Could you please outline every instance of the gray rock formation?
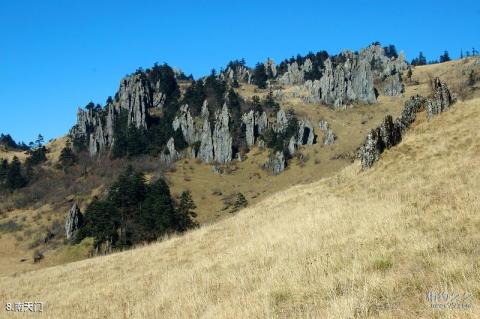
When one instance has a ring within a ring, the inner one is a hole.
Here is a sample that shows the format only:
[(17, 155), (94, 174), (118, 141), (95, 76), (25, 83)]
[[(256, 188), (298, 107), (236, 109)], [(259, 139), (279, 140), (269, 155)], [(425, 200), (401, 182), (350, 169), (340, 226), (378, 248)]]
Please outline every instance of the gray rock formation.
[(268, 58), (266, 62), (264, 64), (265, 70), (267, 74), (268, 77), (276, 77), (277, 75), (277, 71), (275, 62), (272, 59)]
[(227, 105), (224, 104), (221, 112), (216, 114), (215, 129), (214, 127), (213, 137), (214, 159), (218, 162), (224, 164), (230, 162), (232, 159), (232, 145), (233, 140), (229, 129), (230, 117)]
[(277, 175), (285, 170), (285, 163), (286, 165), (285, 158), (283, 152), (277, 151), (277, 152), (270, 154), (269, 159), (265, 165), (265, 168), (272, 172), (272, 174)]
[(336, 135), (332, 129), (330, 127), (327, 121), (323, 119), (319, 121), (319, 127), (323, 132), (324, 133), (323, 142), (324, 145), (333, 145), (336, 139)]
[(310, 122), (308, 120), (304, 119), (298, 122), (299, 129), (298, 131), (297, 140), (297, 144), (302, 145), (313, 145), (315, 142), (315, 136), (314, 129)]
[(247, 146), (250, 147), (255, 144), (255, 120), (254, 111), (250, 109), (250, 112), (242, 114), (242, 122), (245, 126), (246, 142)]
[(396, 74), (387, 77), (384, 82), (384, 94), (387, 96), (397, 96), (401, 95), (404, 91), (404, 86), (401, 81), (399, 73), (394, 73)]
[(378, 133), (378, 129), (372, 129), (369, 133), (363, 145), (359, 148), (358, 156), (361, 160), (361, 164), (363, 169), (365, 170), (371, 167), (380, 157), (381, 152)]
[(146, 122), (147, 110), (149, 107), (153, 106), (153, 102), (152, 97), (153, 93), (147, 80), (144, 74), (133, 74), (135, 75), (128, 76), (121, 80), (120, 88), (118, 92), (118, 106), (119, 108), (127, 111), (128, 117), (128, 126), (133, 125), (139, 128), (146, 128), (147, 126)]
[(162, 108), (165, 101), (165, 95), (161, 92), (159, 82), (152, 88), (145, 75), (146, 74), (138, 73), (126, 77), (121, 80), (119, 89), (116, 96), (116, 100), (110, 103), (103, 109), (91, 108), (86, 110), (80, 109), (77, 113), (77, 123), (70, 131), (70, 137), (75, 140), (82, 139), (88, 147), (90, 155), (95, 155), (103, 151), (111, 148), (114, 142), (113, 135), (114, 125), (121, 111), (126, 112), (127, 118), (127, 125), (143, 129), (147, 129), (147, 123), (148, 109), (153, 107)]
[(278, 133), (278, 132), (282, 132), (285, 131), (288, 126), (288, 121), (287, 116), (284, 110), (282, 109), (281, 109), (277, 112), (276, 116), (276, 120), (275, 125), (273, 128), (274, 131)]
[(292, 136), (289, 141), (288, 147), (288, 151), (291, 157), (292, 156), (295, 154), (295, 153), (298, 147), (297, 140), (295, 137), (296, 136)]
[(211, 163), (214, 159), (214, 154), (213, 152), (214, 148), (212, 140), (212, 133), (209, 120), (208, 117), (208, 113), (207, 116), (203, 117), (204, 121), (201, 136), (200, 142), (200, 146), (197, 157), (201, 160), (206, 163)]
[(375, 74), (378, 77), (385, 77), (397, 73), (404, 71), (408, 68), (408, 63), (406, 62), (404, 53), (401, 51), (397, 59), (393, 58), (390, 58), (385, 55), (385, 50), (379, 45), (371, 45), (368, 47), (360, 50), (359, 54), (360, 58), (366, 61), (371, 64)]
[(160, 156), (161, 161), (165, 163), (170, 164), (180, 158), (180, 153), (176, 151), (174, 141), (173, 137), (172, 139), (171, 137), (168, 141), (163, 153)]
[(199, 130), (194, 124), (194, 120), (190, 113), (188, 105), (183, 105), (180, 109), (179, 114), (174, 120), (172, 124), (174, 131), (180, 128), (185, 139), (188, 144), (192, 144), (200, 140), (199, 135)]
[(434, 91), (432, 97), (427, 100), (426, 106), (427, 116), (429, 120), (433, 117), (449, 109), (451, 104), (453, 103), (453, 99), (451, 95), (450, 91), (447, 85), (438, 78), (434, 78)]
[(70, 240), (74, 239), (76, 233), (81, 226), (82, 228), (83, 222), (83, 216), (79, 208), (76, 203), (75, 203), (68, 212), (66, 217), (65, 226), (66, 237), (69, 241)]
[(232, 84), (235, 80), (239, 83), (245, 83), (250, 84), (252, 79), (252, 72), (247, 67), (240, 65), (239, 65), (234, 68), (228, 67), (224, 72), (220, 73), (220, 79), (225, 80), (227, 83)]
[(376, 102), (376, 98), (373, 83), (373, 75), (370, 63), (361, 59), (356, 55), (346, 50), (342, 55), (346, 62), (340, 64), (335, 67), (330, 59), (326, 59), (323, 75), (320, 80), (308, 81), (304, 86), (309, 93), (305, 100), (308, 103), (317, 103), (321, 102), (336, 107), (341, 107), (356, 101), (359, 102), (371, 104)]
[(69, 134), (72, 139), (76, 139), (84, 141), (88, 146), (89, 154), (94, 155), (110, 147), (113, 143), (113, 132), (115, 116), (116, 113), (113, 104), (108, 104), (105, 112), (92, 108), (86, 110), (79, 108), (77, 114), (77, 124), (71, 129)]
[(356, 54), (350, 51), (346, 51), (342, 52), (335, 62), (330, 58), (325, 61), (322, 76), (319, 80), (309, 80), (304, 83), (304, 89), (308, 92), (304, 97), (305, 103), (323, 103), (336, 107), (341, 107), (356, 102), (366, 103), (371, 104), (376, 102), (375, 90), (373, 85), (374, 79), (386, 79), (384, 91), (386, 95), (398, 95), (403, 92), (403, 88), (399, 74), (408, 67), (403, 53), (396, 59), (391, 59), (386, 56), (384, 50), (381, 46), (372, 45)]
[(304, 80), (305, 73), (312, 70), (312, 64), (311, 60), (307, 58), (302, 66), (300, 66), (295, 62), (288, 64), (287, 68), (287, 72), (284, 73), (279, 79), (279, 83), (286, 85), (303, 84)]
[(404, 107), (400, 115), (394, 122), (395, 127), (400, 131), (400, 134), (403, 134), (410, 126), (414, 122), (416, 118), (416, 114), (420, 111), (424, 103), (425, 99), (423, 97), (416, 95), (418, 96), (412, 96), (409, 100), (405, 102)]
[(324, 132), (323, 143), (325, 145), (330, 145), (334, 144), (335, 141), (337, 137), (333, 130), (329, 129), (328, 129)]
[(429, 118), (446, 110), (450, 107), (453, 102), (448, 86), (436, 77), (434, 84), (434, 91), (432, 97), (426, 99), (418, 95), (410, 98), (405, 104), (400, 116), (394, 122), (390, 115), (386, 116), (381, 124), (377, 128), (370, 131), (364, 143), (359, 149), (357, 156), (360, 158), (363, 170), (370, 168), (380, 157), (380, 155), (384, 150), (392, 147), (401, 142), (402, 136), (416, 119), (416, 114), (423, 109), (424, 105)]
[(249, 148), (255, 144), (257, 138), (268, 126), (268, 121), (267, 114), (264, 112), (261, 113), (251, 110), (250, 111), (242, 115), (242, 122), (245, 128), (246, 138), (246, 143)]
[(382, 152), (386, 149), (388, 149), (398, 144), (401, 140), (401, 132), (397, 126), (395, 126), (392, 117), (388, 114), (384, 119), (380, 126), (370, 131), (363, 146), (360, 147), (359, 151), (359, 155), (362, 164), (362, 168), (365, 170), (369, 168), (379, 159)]

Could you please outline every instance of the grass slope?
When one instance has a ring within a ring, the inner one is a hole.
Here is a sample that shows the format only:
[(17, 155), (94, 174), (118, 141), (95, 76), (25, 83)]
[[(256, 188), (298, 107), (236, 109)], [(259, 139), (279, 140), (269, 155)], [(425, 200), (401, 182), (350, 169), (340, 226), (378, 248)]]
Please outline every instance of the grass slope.
[[(480, 98), (456, 104), (453, 109), (427, 122), (421, 117), (399, 146), (385, 152), (380, 161), (368, 172), (361, 172), (357, 162), (329, 178), (281, 191), (232, 217), (157, 244), (125, 252), (31, 272), (15, 276), (0, 277), (0, 300), (7, 302), (22, 300), (40, 300), (46, 303), (42, 318), (377, 318), (478, 318), (480, 303), (480, 232), (480, 141), (478, 137), (478, 123), (480, 119)], [(434, 310), (425, 299), (426, 292), (435, 290), (473, 293), (472, 308), (468, 310)]]

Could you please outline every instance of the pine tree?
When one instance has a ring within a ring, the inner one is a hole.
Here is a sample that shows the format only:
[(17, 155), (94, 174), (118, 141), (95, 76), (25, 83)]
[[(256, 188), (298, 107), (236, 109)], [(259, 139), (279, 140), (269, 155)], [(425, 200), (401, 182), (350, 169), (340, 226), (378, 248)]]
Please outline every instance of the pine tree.
[(185, 230), (193, 227), (197, 224), (191, 219), (197, 217), (197, 214), (193, 211), (197, 208), (192, 198), (190, 191), (183, 191), (180, 197), (180, 202), (177, 208), (177, 216), (179, 228), (181, 230)]
[(253, 74), (253, 80), (254, 84), (258, 86), (259, 88), (264, 89), (266, 88), (267, 81), (268, 77), (264, 66), (263, 63), (257, 63)]
[(450, 59), (448, 51), (445, 50), (443, 54), (440, 57), (440, 63), (442, 63), (450, 61), (452, 59)]
[(39, 134), (35, 142), (35, 143), (38, 148), (42, 147), (44, 141), (44, 137), (41, 135), (43, 134)]
[(71, 143), (67, 142), (66, 146), (63, 148), (60, 154), (59, 159), (60, 165), (64, 168), (66, 168), (75, 165), (77, 159), (71, 147)]
[(9, 165), (6, 181), (7, 186), (10, 190), (14, 190), (25, 186), (27, 182), (26, 178), (22, 175), (21, 168), (21, 164), (18, 158), (18, 157), (15, 156), (12, 160), (12, 161)]

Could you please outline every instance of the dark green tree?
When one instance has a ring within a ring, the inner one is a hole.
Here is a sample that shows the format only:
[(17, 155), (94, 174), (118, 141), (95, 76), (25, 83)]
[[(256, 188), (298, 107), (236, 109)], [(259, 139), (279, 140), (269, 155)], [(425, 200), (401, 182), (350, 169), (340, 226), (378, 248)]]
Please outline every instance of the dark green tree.
[(22, 173), (21, 164), (18, 158), (18, 157), (15, 156), (9, 165), (6, 179), (6, 183), (7, 187), (11, 190), (13, 190), (24, 187), (26, 185), (27, 181), (25, 177), (24, 177)]
[(264, 89), (266, 88), (268, 77), (263, 63), (257, 63), (254, 70), (253, 75), (253, 83), (259, 87), (259, 88)]
[(47, 149), (43, 146), (41, 146), (36, 148), (28, 151), (29, 156), (27, 157), (26, 162), (28, 165), (35, 166), (40, 164), (46, 161), (47, 159), (46, 155), (47, 151)]
[(95, 241), (95, 246), (97, 247), (102, 243), (108, 240), (114, 247), (119, 237), (117, 229), (120, 227), (120, 214), (112, 202), (105, 200), (94, 199), (91, 204), (87, 208), (84, 217), (83, 225), (79, 230), (76, 237), (76, 242), (78, 243), (86, 237), (93, 237)]
[(177, 214), (177, 221), (179, 230), (184, 231), (197, 225), (192, 218), (196, 218), (197, 214), (193, 211), (197, 208), (192, 198), (190, 191), (184, 191), (181, 195), (176, 214)]
[(166, 233), (180, 230), (177, 226), (178, 222), (176, 217), (174, 205), (173, 201), (171, 197), (169, 187), (161, 178), (149, 186), (147, 194), (139, 213), (138, 223), (140, 227), (140, 240), (147, 241), (151, 241)]
[(442, 63), (447, 62), (451, 60), (449, 56), (448, 50), (447, 52), (446, 49), (442, 55), (441, 55), (439, 60), (441, 64)]
[(62, 168), (66, 168), (75, 165), (75, 164), (77, 160), (76, 156), (71, 147), (71, 143), (67, 142), (65, 147), (62, 150), (59, 157), (59, 162)]

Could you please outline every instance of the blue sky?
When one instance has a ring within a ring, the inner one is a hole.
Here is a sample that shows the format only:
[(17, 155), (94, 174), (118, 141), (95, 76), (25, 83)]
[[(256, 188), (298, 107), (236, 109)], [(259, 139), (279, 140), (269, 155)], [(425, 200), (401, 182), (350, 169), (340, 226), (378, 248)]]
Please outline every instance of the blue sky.
[(140, 67), (149, 67), (155, 62), (166, 62), (196, 76), (204, 75), (214, 68), (219, 69), (232, 59), (244, 57), (250, 66), (271, 56), (276, 62), (296, 54), (325, 49), (333, 54), (347, 48), (356, 50), (376, 40), (385, 45), (390, 43), (405, 51), (409, 60), (423, 50), (428, 60), (435, 59), (446, 49), (456, 58), (462, 49), (480, 48), (480, 1), (474, 1), (314, 1), (141, 1), (50, 1), (0, 0), (0, 132), (9, 133), (17, 140), (30, 141), (40, 132), (48, 139), (64, 135), (75, 122), (77, 107), (86, 105), (90, 100), (103, 104), (107, 97), (116, 93), (120, 78)]

